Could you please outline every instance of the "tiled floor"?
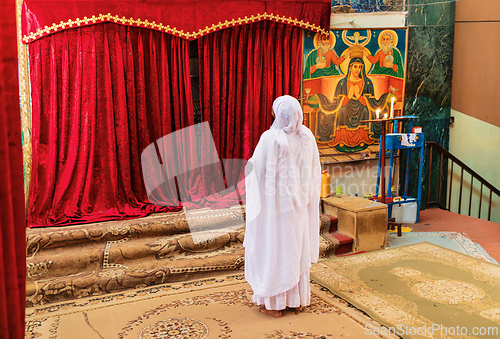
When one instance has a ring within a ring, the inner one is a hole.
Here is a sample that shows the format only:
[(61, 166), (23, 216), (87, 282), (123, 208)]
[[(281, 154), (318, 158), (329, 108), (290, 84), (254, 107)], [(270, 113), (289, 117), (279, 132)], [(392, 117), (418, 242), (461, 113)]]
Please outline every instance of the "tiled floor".
[(500, 223), (492, 222), (450, 212), (436, 208), (426, 210), (421, 211), (419, 223), (413, 224), (405, 224), (402, 226), (408, 226), (415, 232), (436, 232), (440, 231), (457, 232), (465, 233), (473, 242), (480, 244), (489, 255), (500, 263)]

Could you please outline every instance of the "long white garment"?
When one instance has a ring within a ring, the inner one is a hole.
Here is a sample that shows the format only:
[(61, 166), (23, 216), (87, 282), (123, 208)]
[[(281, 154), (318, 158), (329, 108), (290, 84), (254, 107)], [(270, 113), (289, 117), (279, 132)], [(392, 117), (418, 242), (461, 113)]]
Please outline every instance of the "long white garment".
[(273, 106), (276, 118), (271, 128), (262, 135), (252, 157), (247, 165), (246, 186), (246, 228), (244, 241), (245, 253), (245, 276), (252, 288), (254, 293), (260, 297), (276, 296), (293, 288), (299, 283), (300, 276), (309, 270), (312, 263), (317, 262), (319, 254), (319, 210), (321, 169), (318, 150), (314, 136), (308, 128), (302, 125), (303, 117), (299, 102), (291, 96), (283, 96), (276, 99)]
[(308, 270), (300, 275), (298, 284), (285, 292), (269, 297), (261, 297), (253, 293), (253, 301), (259, 305), (265, 305), (266, 310), (283, 310), (287, 307), (292, 308), (296, 308), (300, 306), (306, 306), (310, 305), (311, 294), (310, 283), (310, 271)]

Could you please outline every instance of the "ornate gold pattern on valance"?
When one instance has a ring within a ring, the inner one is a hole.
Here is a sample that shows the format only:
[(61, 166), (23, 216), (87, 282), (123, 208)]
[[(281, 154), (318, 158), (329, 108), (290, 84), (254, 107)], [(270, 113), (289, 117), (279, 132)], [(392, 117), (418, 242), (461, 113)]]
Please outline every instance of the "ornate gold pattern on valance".
[(148, 28), (157, 30), (190, 40), (193, 40), (213, 32), (223, 29), (236, 26), (265, 20), (269, 20), (301, 27), (313, 31), (327, 34), (329, 33), (319, 26), (311, 23), (288, 17), (265, 12), (263, 13), (225, 21), (213, 24), (197, 31), (189, 32), (185, 32), (174, 27), (153, 21), (122, 17), (110, 13), (106, 14), (100, 14), (96, 16), (72, 19), (67, 20), (66, 22), (62, 21), (58, 24), (54, 23), (50, 26), (45, 26), (44, 28), (23, 36), (23, 42), (28, 43), (47, 35), (53, 33), (66, 29), (72, 28), (104, 22), (113, 22), (119, 24)]

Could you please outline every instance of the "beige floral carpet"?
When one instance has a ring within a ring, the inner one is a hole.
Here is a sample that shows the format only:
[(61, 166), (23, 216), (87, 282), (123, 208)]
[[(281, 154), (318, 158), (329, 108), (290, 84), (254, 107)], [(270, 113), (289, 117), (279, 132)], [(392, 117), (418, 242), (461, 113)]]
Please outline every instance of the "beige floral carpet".
[(366, 333), (366, 329), (382, 326), (313, 282), (311, 305), (298, 315), (288, 310), (282, 318), (274, 318), (259, 312), (257, 306), (252, 301), (251, 288), (246, 282), (242, 273), (198, 280), (167, 284), (122, 292), (50, 304), (44, 306), (30, 307), (26, 309), (26, 338), (66, 339), (139, 338), (318, 338), (339, 338), (386, 337), (381, 335), (373, 336)]
[(404, 338), (500, 338), (500, 266), (426, 242), (417, 244), (404, 246), (341, 258), (328, 259), (314, 266), (311, 271), (311, 278), (318, 283), (349, 302), (387, 327), (368, 329), (374, 333), (386, 334), (387, 330)]

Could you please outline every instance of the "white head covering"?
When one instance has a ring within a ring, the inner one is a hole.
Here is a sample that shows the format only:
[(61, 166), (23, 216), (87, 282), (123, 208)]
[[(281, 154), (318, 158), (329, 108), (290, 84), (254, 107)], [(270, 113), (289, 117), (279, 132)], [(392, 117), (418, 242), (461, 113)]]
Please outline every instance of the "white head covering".
[(286, 132), (293, 132), (298, 130), (302, 124), (303, 120), (303, 113), (300, 104), (298, 100), (288, 95), (284, 95), (279, 97), (274, 100), (272, 107), (275, 114), (276, 118), (271, 128), (283, 129)]
[(280, 147), (279, 152), (279, 168), (284, 168), (281, 166), (286, 166), (284, 163), (289, 153), (289, 146), (286, 134), (298, 133), (303, 138), (305, 143), (310, 137), (311, 133), (308, 128), (303, 125), (303, 112), (299, 102), (296, 98), (288, 95), (278, 97), (274, 101), (272, 107), (275, 114), (275, 120), (270, 128), (277, 132), (276, 141)]

